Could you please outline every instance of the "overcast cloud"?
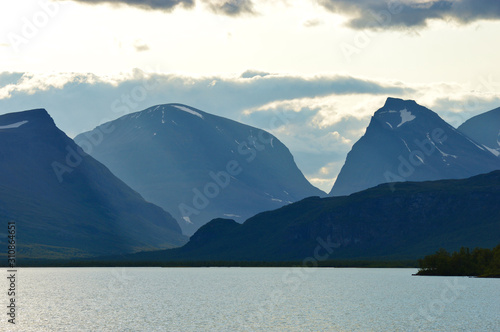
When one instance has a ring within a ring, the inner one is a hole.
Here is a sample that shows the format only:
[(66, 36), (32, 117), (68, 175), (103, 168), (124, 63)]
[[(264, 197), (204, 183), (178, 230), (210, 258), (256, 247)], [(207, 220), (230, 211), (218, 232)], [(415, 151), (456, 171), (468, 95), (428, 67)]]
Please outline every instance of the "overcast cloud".
[(74, 1), (83, 3), (94, 4), (98, 4), (105, 3), (119, 5), (127, 5), (137, 7), (142, 9), (151, 10), (155, 10), (172, 11), (175, 7), (180, 6), (187, 8), (193, 7), (195, 3), (194, 0), (74, 0)]
[[(479, 20), (500, 20), (500, 1), (496, 0), (393, 0), (390, 1), (368, 0), (353, 1), (349, 0), (309, 0), (319, 3), (331, 12), (349, 16), (349, 20), (347, 25), (355, 29), (362, 29), (369, 28), (377, 30), (387, 29), (420, 28), (427, 26), (428, 22), (433, 19), (442, 20), (453, 20), (461, 24), (465, 24)], [(196, 0), (74, 0), (82, 3), (95, 4), (106, 3), (127, 5), (149, 10), (158, 10), (170, 12), (177, 7), (192, 8), (197, 4)], [(202, 3), (212, 11), (218, 14), (230, 16), (239, 16), (243, 14), (256, 14), (255, 3), (259, 1), (245, 0), (199, 0), (198, 3)], [(306, 22), (306, 26), (313, 26), (320, 24), (315, 20)]]
[(222, 14), (230, 16), (238, 16), (244, 14), (256, 14), (252, 0), (203, 0), (209, 7), (212, 11), (218, 14)]
[(347, 14), (350, 18), (347, 25), (355, 29), (363, 29), (368, 28), (376, 30), (389, 29), (412, 28), (421, 28), (427, 26), (428, 22), (433, 19), (444, 20), (453, 20), (459, 23), (464, 24), (479, 20), (496, 20), (500, 19), (500, 1), (496, 0), (439, 0), (435, 1), (407, 0), (382, 1), (376, 0), (362, 0), (358, 1), (342, 0), (318, 0), (318, 2), (330, 11), (340, 14)]

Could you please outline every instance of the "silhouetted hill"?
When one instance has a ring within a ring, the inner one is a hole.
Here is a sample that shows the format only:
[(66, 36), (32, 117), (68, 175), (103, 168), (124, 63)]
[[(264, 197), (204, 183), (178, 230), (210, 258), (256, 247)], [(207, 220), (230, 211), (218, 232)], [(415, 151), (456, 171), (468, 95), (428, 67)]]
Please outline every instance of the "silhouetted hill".
[(324, 198), (312, 197), (276, 210), (258, 214), (240, 225), (231, 220), (217, 219), (203, 226), (191, 237), (190, 242), (181, 248), (170, 250), (138, 254), (125, 258), (131, 260), (156, 260), (269, 261), (295, 261), (310, 258), (318, 260), (331, 259), (415, 259), (434, 252), (440, 248), (456, 250), (462, 246), (490, 248), (498, 244), (500, 237), (500, 170), (491, 173), (460, 180), (446, 180), (427, 182), (408, 182), (382, 185), (348, 196)]

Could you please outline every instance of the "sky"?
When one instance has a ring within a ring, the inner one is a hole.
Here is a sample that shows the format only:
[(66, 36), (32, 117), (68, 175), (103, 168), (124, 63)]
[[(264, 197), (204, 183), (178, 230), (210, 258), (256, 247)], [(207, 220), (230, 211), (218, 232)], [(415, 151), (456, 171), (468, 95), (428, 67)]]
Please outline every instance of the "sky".
[(158, 104), (181, 103), (270, 131), (289, 147), (298, 166), (313, 185), (329, 192), (352, 146), (363, 134), (373, 114), (389, 96), (414, 100), (436, 112), (453, 126), (458, 126), (470, 117), (500, 106), (500, 68), (498, 64), (500, 23), (500, 0), (415, 0), (389, 1), (367, 0), (356, 1), (342, 0), (81, 0), (74, 1), (26, 0), (21, 1), (3, 0), (0, 5), (0, 114), (45, 107), (59, 127), (71, 137), (105, 122)]

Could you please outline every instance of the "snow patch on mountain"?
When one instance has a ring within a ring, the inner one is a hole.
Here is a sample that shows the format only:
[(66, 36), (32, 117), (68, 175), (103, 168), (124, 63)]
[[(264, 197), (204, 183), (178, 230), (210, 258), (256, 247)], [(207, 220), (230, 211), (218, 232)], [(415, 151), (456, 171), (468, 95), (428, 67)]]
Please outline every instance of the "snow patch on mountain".
[(401, 139), (410, 153), (412, 152), (408, 145), (404, 139)]
[(241, 217), (240, 215), (232, 214), (224, 214), (225, 217), (234, 218), (241, 218)]
[(198, 117), (202, 119), (204, 119), (203, 115), (184, 106), (174, 105), (173, 106), (182, 111), (189, 113)]
[(485, 145), (483, 145), (486, 149), (496, 156), (498, 156), (496, 157), (500, 156), (500, 151), (493, 149)]
[(17, 128), (29, 122), (27, 121), (22, 121), (8, 125), (2, 126), (0, 126), (0, 130), (3, 129), (12, 129)]
[(404, 110), (400, 110), (401, 122), (401, 123), (396, 126), (399, 127), (404, 124), (404, 123), (409, 122), (415, 119), (417, 117), (413, 115), (412, 114), (412, 113), (406, 109), (402, 109)]
[(457, 159), (457, 156), (455, 155), (448, 154), (444, 152), (440, 149), (439, 148), (435, 143), (430, 137), (429, 133), (427, 133), (428, 142), (429, 140), (434, 146), (441, 154), (443, 156), (443, 160), (444, 162), (444, 158), (448, 157), (452, 157), (456, 159)]

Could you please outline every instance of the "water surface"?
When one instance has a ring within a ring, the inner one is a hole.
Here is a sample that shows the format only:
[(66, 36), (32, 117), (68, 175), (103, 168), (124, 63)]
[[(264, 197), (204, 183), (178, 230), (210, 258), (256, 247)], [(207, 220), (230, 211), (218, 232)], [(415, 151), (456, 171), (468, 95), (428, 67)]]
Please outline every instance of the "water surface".
[(309, 269), (295, 268), (18, 268), (18, 312), (16, 328), (11, 327), (5, 314), (0, 326), (12, 331), (284, 331), (500, 331), (500, 280), (456, 277), (414, 277), (415, 269), (374, 269), (336, 268)]

